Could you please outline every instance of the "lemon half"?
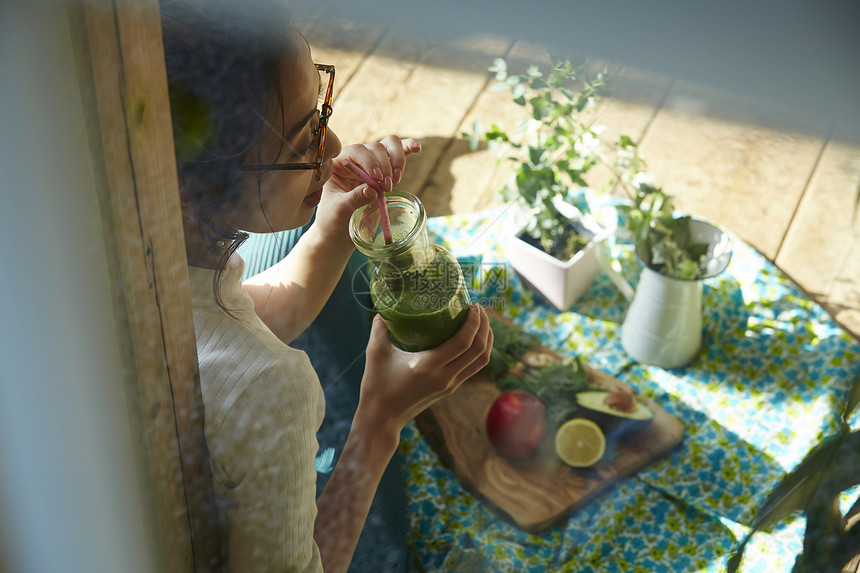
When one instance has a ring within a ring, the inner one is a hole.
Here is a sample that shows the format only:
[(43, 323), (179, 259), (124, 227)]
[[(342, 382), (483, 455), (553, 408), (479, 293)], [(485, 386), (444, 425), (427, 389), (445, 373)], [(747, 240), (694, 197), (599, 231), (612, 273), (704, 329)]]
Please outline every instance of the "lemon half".
[(575, 418), (565, 422), (557, 431), (555, 437), (555, 452), (561, 460), (570, 466), (577, 467), (590, 467), (599, 461), (604, 455), (606, 443), (605, 437), (602, 431), (593, 421), (582, 418)]

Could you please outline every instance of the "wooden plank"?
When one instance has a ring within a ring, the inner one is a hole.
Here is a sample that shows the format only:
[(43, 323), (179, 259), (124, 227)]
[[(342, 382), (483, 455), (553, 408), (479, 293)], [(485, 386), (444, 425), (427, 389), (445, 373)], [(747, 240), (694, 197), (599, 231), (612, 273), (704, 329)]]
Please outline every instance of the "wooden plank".
[(523, 73), (531, 63), (543, 63), (546, 58), (545, 50), (536, 45), (523, 42), (519, 42), (484, 61), (484, 67), (481, 76), (486, 83), (472, 104), (463, 106), (464, 115), (448, 146), (440, 157), (436, 168), (427, 180), (420, 195), (430, 216), (446, 215), (454, 213), (467, 213), (504, 204), (499, 193), (512, 170), (506, 161), (499, 162), (496, 154), (483, 145), (477, 150), (471, 150), (469, 142), (461, 137), (461, 133), (471, 133), (477, 120), (486, 130), (494, 124), (507, 131), (513, 132), (524, 114), (524, 108), (513, 102), (509, 91), (492, 89), (496, 81), (487, 69), (496, 57), (503, 57), (507, 60), (510, 73)]
[(214, 492), (203, 435), (203, 416), (187, 273), (162, 45), (158, 1), (107, 0), (87, 3), (79, 17), (78, 59), (82, 86), (91, 91), (85, 95), (93, 155), (104, 159), (97, 169), (105, 222), (105, 242), (115, 266), (117, 313), (124, 320), (117, 333), (128, 352), (132, 418), (139, 420), (165, 565), (168, 571), (216, 570), (202, 567), (218, 557), (218, 541), (209, 534), (214, 516)]
[(598, 118), (597, 123), (606, 127), (601, 136), (608, 142), (614, 142), (621, 134), (626, 135), (637, 141), (642, 139), (661, 105), (667, 96), (672, 84), (672, 78), (664, 75), (646, 72), (627, 66), (619, 66), (606, 62), (605, 67), (609, 70), (608, 85), (611, 93), (610, 97), (604, 99), (597, 107)]
[(710, 219), (727, 226), (770, 258), (774, 258), (823, 146), (826, 135), (819, 127), (796, 120), (789, 120), (777, 110), (684, 82), (676, 82), (640, 147), (651, 169), (666, 192), (677, 197), (676, 205), (680, 210)]
[(855, 231), (852, 241), (852, 246), (845, 256), (844, 262), (837, 266), (835, 277), (830, 290), (821, 302), (840, 324), (860, 340), (860, 261), (856, 255), (860, 250), (860, 239)]
[(856, 336), (860, 337), (860, 263), (855, 255), (860, 251), (860, 226), (854, 221), (854, 205), (860, 174), (860, 147), (831, 140), (827, 145), (814, 172), (776, 260), (777, 265), (784, 270), (803, 288), (823, 304)]
[[(626, 66), (619, 67), (608, 62), (606, 66), (610, 71), (608, 82), (611, 96), (602, 100), (596, 107), (596, 124), (604, 128), (599, 137), (609, 146), (613, 145), (621, 135), (626, 135), (639, 144), (643, 141), (663, 102), (666, 98), (672, 85), (672, 78), (660, 74), (648, 73)], [(589, 175), (589, 185), (596, 190), (604, 188), (613, 176), (609, 169), (603, 166), (596, 166)], [(633, 197), (630, 189), (613, 186), (611, 190), (614, 194), (624, 197)]]
[(310, 44), (314, 62), (336, 65), (336, 79), (333, 103), (335, 113), (332, 117), (332, 125), (335, 129), (338, 124), (338, 103), (340, 93), (350, 84), (354, 75), (363, 64), (367, 56), (379, 42), (386, 30), (387, 23), (370, 24), (363, 20), (356, 20), (344, 18), (341, 13), (324, 4), (311, 14), (305, 14), (300, 18), (296, 18), (296, 26)]
[[(504, 204), (498, 194), (513, 170), (508, 162), (498, 162), (498, 156), (483, 147), (473, 153), (465, 141), (456, 137), (428, 181), (425, 202), (431, 214), (467, 213)], [(602, 101), (584, 117), (604, 129), (600, 138), (609, 145), (623, 133), (637, 140), (641, 139), (671, 83), (670, 78), (644, 74), (633, 69), (595, 62), (587, 66), (595, 72), (607, 67), (613, 96)], [(487, 128), (494, 124), (509, 132), (514, 132), (517, 126), (527, 115), (525, 108), (514, 103), (508, 90), (494, 90), (496, 81), (492, 78), (464, 118), (458, 133), (471, 133), (476, 119)], [(549, 56), (544, 46), (519, 41), (506, 56), (510, 73), (522, 74), (532, 63), (546, 70), (549, 64)], [(612, 176), (608, 169), (598, 166), (589, 173), (589, 184), (596, 189), (603, 189)]]
[(392, 133), (405, 137), (417, 137), (422, 140), (423, 152), (409, 158), (409, 165), (399, 189), (419, 194), (436, 165), (437, 161), (459, 126), (466, 106), (470, 104), (486, 83), (486, 63), (506, 48), (505, 42), (497, 38), (482, 36), (448, 38), (412, 31), (407, 37), (404, 29), (394, 24), (346, 87), (338, 95), (338, 104), (331, 125), (344, 143), (373, 141)]

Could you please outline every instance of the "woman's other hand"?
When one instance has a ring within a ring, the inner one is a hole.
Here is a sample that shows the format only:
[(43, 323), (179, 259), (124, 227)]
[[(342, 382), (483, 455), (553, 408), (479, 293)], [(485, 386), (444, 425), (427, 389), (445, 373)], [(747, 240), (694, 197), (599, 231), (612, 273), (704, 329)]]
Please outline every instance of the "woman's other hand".
[(462, 382), (475, 374), (488, 363), (493, 343), (493, 336), (485, 310), (479, 305), (473, 305), (464, 324), (454, 336), (436, 348), (414, 353), (403, 351), (394, 346), (389, 339), (387, 329), (380, 315), (375, 316), (367, 349), (367, 358), (356, 419), (363, 415), (363, 420), (382, 433), (391, 432), (397, 435), (406, 423), (438, 400), (454, 392)]
[(379, 142), (346, 146), (332, 162), (332, 173), (324, 187), (322, 198), (318, 208), (315, 223), (328, 240), (340, 243), (350, 250), (353, 246), (348, 234), (349, 219), (355, 210), (377, 199), (376, 191), (368, 186), (350, 167), (349, 163), (354, 163), (380, 183), (381, 187), (387, 192), (401, 180), (408, 156), (421, 150), (420, 142), (413, 138), (402, 139), (394, 135), (389, 135)]

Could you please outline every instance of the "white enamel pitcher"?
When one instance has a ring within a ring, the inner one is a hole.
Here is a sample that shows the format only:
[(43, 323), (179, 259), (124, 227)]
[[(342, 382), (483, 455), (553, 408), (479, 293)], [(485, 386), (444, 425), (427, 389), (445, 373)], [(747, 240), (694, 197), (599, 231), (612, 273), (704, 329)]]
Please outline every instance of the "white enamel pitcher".
[[(690, 363), (699, 351), (702, 339), (702, 281), (722, 273), (728, 265), (732, 254), (731, 240), (726, 233), (709, 223), (699, 220), (690, 220), (691, 241), (698, 243), (708, 243), (708, 250), (705, 276), (695, 280), (669, 278), (644, 265), (635, 291), (622, 275), (612, 267), (607, 257), (607, 248), (596, 249), (599, 264), (623, 295), (631, 301), (621, 328), (621, 341), (626, 352), (637, 362), (667, 368), (678, 368)], [(642, 261), (639, 251), (636, 256)]]

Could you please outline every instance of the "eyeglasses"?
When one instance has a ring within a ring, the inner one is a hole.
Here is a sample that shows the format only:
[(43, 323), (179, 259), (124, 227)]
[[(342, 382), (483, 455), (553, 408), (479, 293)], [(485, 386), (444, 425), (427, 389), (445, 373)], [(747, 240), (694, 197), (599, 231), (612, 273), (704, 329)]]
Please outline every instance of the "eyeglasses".
[(312, 134), (319, 138), (316, 156), (312, 162), (300, 163), (290, 163), (247, 165), (243, 166), (243, 170), (261, 172), (271, 170), (297, 170), (314, 169), (315, 179), (319, 181), (321, 177), (321, 168), (324, 155), (328, 120), (332, 113), (331, 103), (335, 73), (334, 65), (315, 64), (318, 71), (329, 74), (328, 84), (320, 111), (318, 129)]

